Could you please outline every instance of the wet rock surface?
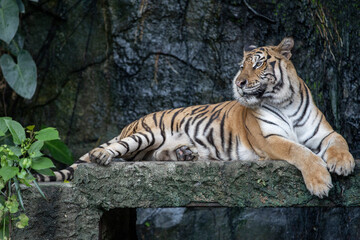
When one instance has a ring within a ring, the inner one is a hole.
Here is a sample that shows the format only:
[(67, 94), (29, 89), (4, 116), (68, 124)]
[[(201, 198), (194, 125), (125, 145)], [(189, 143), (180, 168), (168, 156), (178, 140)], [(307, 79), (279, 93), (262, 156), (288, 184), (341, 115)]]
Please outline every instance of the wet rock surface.
[[(359, 239), (360, 235), (360, 208), (352, 208), (354, 209), (334, 207), (336, 208), (264, 208), (260, 209), (238, 208), (178, 208), (173, 211), (161, 209), (137, 209), (138, 216), (137, 223), (137, 233), (138, 239), (206, 239), (210, 240), (214, 239), (227, 239), (231, 240), (240, 239), (268, 239), (268, 240), (289, 239)], [(177, 225), (169, 226), (168, 223), (170, 217), (180, 219)], [(144, 219), (144, 212), (148, 213)]]

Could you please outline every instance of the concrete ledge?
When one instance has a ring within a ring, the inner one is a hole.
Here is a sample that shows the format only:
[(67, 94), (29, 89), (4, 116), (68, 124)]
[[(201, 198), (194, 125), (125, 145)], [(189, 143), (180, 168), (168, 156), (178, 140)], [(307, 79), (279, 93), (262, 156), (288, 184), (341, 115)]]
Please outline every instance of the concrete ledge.
[(351, 176), (343, 177), (332, 175), (334, 187), (331, 191), (329, 198), (321, 199), (310, 195), (305, 186), (300, 171), (283, 161), (242, 162), (238, 161), (226, 162), (208, 161), (210, 162), (122, 162), (114, 163), (109, 167), (101, 167), (94, 165), (85, 165), (80, 167), (75, 175), (74, 184), (91, 206), (99, 206), (105, 209), (118, 208), (153, 207), (175, 207), (193, 205), (206, 203), (229, 207), (279, 207), (302, 206), (360, 206), (360, 170), (358, 161), (355, 172)]
[(30, 219), (29, 227), (23, 230), (15, 229), (13, 239), (99, 239), (99, 224), (102, 214), (108, 210), (122, 208), (155, 207), (212, 206), (239, 207), (249, 207), (253, 208), (266, 207), (355, 206), (360, 206), (360, 164), (357, 160), (355, 172), (351, 176), (345, 177), (332, 176), (334, 185), (329, 197), (322, 199), (310, 195), (305, 186), (300, 172), (294, 167), (282, 161), (242, 162), (222, 162), (211, 161), (207, 162), (116, 162), (107, 167), (102, 167), (92, 164), (81, 165), (75, 173), (75, 177), (73, 183), (42, 183), (41, 187), (49, 199), (46, 201), (40, 196), (35, 188), (27, 188), (23, 193), (24, 202)]

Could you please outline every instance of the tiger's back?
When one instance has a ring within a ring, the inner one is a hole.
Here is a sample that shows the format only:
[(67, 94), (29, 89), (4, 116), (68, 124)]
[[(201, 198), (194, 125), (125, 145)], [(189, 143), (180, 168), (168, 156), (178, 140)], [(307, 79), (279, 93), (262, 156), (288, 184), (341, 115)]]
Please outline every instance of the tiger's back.
[[(125, 160), (177, 160), (176, 149), (185, 146), (191, 149), (197, 160), (244, 160), (257, 159), (258, 157), (254, 152), (247, 138), (245, 118), (246, 108), (235, 101), (228, 101), (216, 104), (202, 105), (166, 110), (149, 114), (133, 122), (124, 128), (119, 136), (119, 139), (131, 138), (131, 142), (136, 145), (137, 151), (129, 154), (121, 155)], [(126, 140), (118, 143), (124, 144), (127, 149), (126, 143), (130, 142)], [(142, 148), (144, 138), (146, 147)], [(109, 141), (107, 145), (112, 144)]]

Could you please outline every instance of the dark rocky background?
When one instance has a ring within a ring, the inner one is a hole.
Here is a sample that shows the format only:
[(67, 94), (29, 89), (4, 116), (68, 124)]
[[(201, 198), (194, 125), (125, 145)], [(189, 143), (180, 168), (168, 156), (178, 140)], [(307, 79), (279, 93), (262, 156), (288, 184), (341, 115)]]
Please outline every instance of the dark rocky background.
[[(237, 70), (245, 43), (258, 45), (277, 44), (286, 36), (293, 36), (295, 40), (292, 60), (299, 74), (308, 84), (318, 105), (334, 128), (346, 138), (355, 157), (360, 158), (360, 67), (359, 48), (360, 24), (359, 15), (360, 5), (358, 1), (316, 0), (263, 0), (245, 1), (165, 0), (161, 1), (139, 0), (135, 1), (125, 0), (96, 0), (80, 1), (42, 0), (37, 3), (29, 3), (26, 14), (21, 18), (22, 31), (26, 36), (25, 48), (29, 50), (37, 63), (39, 76), (37, 92), (32, 100), (24, 100), (14, 95), (8, 87), (2, 90), (0, 115), (7, 115), (24, 124), (31, 124), (53, 126), (59, 129), (62, 138), (70, 147), (76, 158), (99, 144), (117, 135), (126, 124), (145, 114), (162, 109), (205, 103), (214, 103), (232, 98), (231, 81)], [(238, 210), (224, 210), (236, 215)]]

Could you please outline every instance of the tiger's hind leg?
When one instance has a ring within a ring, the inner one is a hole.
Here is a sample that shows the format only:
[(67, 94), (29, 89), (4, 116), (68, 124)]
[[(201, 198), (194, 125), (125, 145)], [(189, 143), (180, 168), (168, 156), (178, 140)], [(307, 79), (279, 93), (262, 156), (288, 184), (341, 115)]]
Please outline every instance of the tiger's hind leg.
[(135, 153), (153, 145), (155, 148), (160, 142), (152, 136), (149, 136), (145, 133), (138, 132), (133, 134), (128, 137), (121, 139), (117, 137), (106, 143), (105, 143), (98, 147), (90, 151), (89, 154), (90, 161), (102, 165), (108, 165), (114, 157), (125, 157)]
[(178, 161), (193, 161), (197, 159), (198, 157), (198, 153), (193, 150), (195, 149), (192, 149), (187, 146), (182, 146), (178, 148), (175, 151), (177, 158)]

